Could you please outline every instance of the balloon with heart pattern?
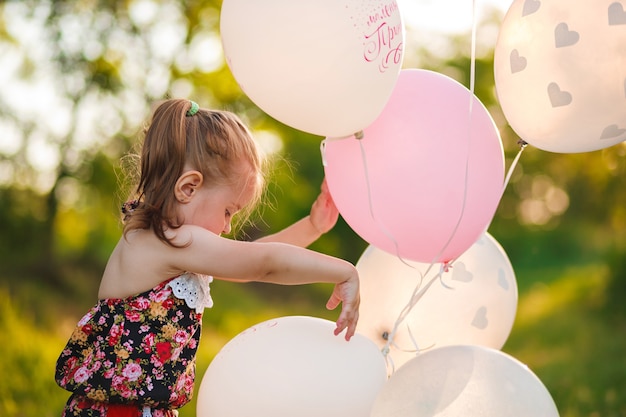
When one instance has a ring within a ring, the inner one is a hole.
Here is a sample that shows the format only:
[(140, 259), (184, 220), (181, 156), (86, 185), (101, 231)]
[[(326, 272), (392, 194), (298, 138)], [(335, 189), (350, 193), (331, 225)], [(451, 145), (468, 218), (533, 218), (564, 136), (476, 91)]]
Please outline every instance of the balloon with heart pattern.
[[(485, 233), (443, 273), (441, 279), (428, 288), (400, 325), (393, 338), (388, 355), (397, 369), (416, 355), (416, 350), (456, 344), (471, 344), (500, 349), (508, 338), (516, 316), (518, 295), (515, 275), (511, 264), (501, 245), (490, 234)], [(360, 316), (356, 331), (374, 341), (380, 348), (384, 347), (398, 317), (417, 286), (425, 284), (439, 272), (441, 264), (435, 264), (427, 274), (430, 264), (406, 261), (370, 245), (358, 261), (357, 266), (361, 280), (361, 293)], [(426, 274), (422, 280), (420, 274)]]
[(472, 345), (455, 345), (433, 349), (419, 355), (408, 362), (392, 376), (378, 394), (373, 406), (370, 417), (516, 417), (559, 417), (558, 409), (549, 392), (541, 381), (527, 366), (508, 354), (488, 347)]
[(511, 127), (526, 142), (543, 150), (562, 153), (586, 152), (605, 148), (626, 140), (626, 0), (514, 0), (502, 23), (495, 50), (494, 63), (496, 92), (504, 114)]

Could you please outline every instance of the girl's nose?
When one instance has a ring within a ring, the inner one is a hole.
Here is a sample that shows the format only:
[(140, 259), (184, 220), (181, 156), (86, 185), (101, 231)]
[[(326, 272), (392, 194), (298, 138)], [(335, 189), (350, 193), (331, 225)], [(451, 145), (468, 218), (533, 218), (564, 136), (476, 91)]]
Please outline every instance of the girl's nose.
[(222, 233), (225, 234), (229, 234), (231, 231), (231, 222), (227, 222)]

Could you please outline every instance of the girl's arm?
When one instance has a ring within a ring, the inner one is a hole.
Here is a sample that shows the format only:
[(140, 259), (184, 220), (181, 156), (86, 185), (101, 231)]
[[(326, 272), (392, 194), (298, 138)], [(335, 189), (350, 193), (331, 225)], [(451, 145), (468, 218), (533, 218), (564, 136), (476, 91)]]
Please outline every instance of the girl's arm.
[(286, 243), (301, 247), (307, 247), (319, 238), (323, 234), (329, 231), (337, 222), (339, 213), (334, 203), (330, 194), (325, 179), (321, 186), (321, 192), (313, 204), (309, 215), (284, 229), (274, 234), (257, 239), (257, 242), (279, 242)]
[(313, 251), (288, 244), (272, 242), (242, 242), (220, 237), (197, 226), (186, 225), (177, 230), (176, 243), (189, 243), (185, 248), (174, 248), (164, 245), (163, 260), (167, 259), (172, 271), (165, 274), (172, 276), (183, 271), (190, 271), (236, 281), (253, 281), (287, 285), (318, 283), (331, 283), (336, 285), (326, 307), (333, 310), (341, 303), (342, 309), (338, 319), (335, 335), (347, 329), (345, 337), (348, 341), (354, 334), (358, 318), (359, 296), (359, 280), (356, 268), (349, 262)]

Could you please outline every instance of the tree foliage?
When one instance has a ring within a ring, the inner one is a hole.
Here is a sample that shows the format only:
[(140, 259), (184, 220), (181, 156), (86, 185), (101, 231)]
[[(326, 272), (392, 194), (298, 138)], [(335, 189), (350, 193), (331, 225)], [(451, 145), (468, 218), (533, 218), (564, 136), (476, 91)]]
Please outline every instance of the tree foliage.
[[(233, 110), (249, 123), (263, 145), (276, 153), (276, 164), (262, 218), (244, 232), (250, 237), (280, 229), (308, 213), (323, 177), (318, 137), (295, 130), (267, 116), (244, 95), (226, 65), (221, 52), (219, 34), (220, 0), (18, 0), (0, 2), (0, 189), (0, 281), (10, 277), (52, 284), (74, 296), (86, 285), (93, 291), (106, 258), (120, 235), (119, 205), (127, 196), (121, 158), (131, 151), (154, 102), (167, 97), (191, 97), (203, 106)], [(609, 289), (611, 307), (623, 309), (626, 241), (625, 145), (621, 144), (599, 151), (580, 154), (554, 154), (526, 146), (514, 171), (489, 231), (504, 247), (518, 273), (521, 289), (535, 265), (576, 265), (585, 260), (607, 258), (613, 285)], [(493, 45), (482, 44), (471, 71), (469, 35), (444, 39), (445, 54), (419, 43), (406, 50), (406, 64), (443, 72), (469, 87), (474, 74), (476, 94), (489, 109), (501, 131), (508, 167), (520, 149), (517, 136), (509, 127), (499, 107), (493, 80)], [(317, 249), (356, 262), (367, 245), (341, 219), (337, 227), (313, 246)], [(496, 29), (501, 15), (491, 15), (478, 29), (487, 31)]]
[[(281, 228), (306, 213), (323, 175), (318, 147), (320, 138), (290, 128), (264, 114), (241, 91), (225, 63), (219, 45), (219, 1), (127, 0), (34, 1), (8, 1), (1, 6), (0, 41), (6, 88), (0, 94), (0, 125), (7, 134), (0, 144), (0, 186), (2, 190), (1, 220), (12, 227), (1, 235), (6, 257), (23, 265), (32, 264), (32, 256), (39, 258), (40, 274), (54, 280), (60, 254), (71, 259), (98, 259), (100, 264), (115, 238), (115, 209), (124, 198), (123, 191), (117, 191), (120, 157), (130, 151), (154, 101), (170, 96), (192, 97), (204, 106), (224, 108), (237, 112), (257, 131), (278, 143), (279, 156), (269, 202), (257, 227), (262, 232)], [(512, 242), (516, 235), (560, 228), (574, 228), (621, 231), (626, 227), (623, 187), (624, 167), (621, 161), (626, 148), (622, 144), (602, 151), (573, 155), (554, 154), (527, 147), (507, 189), (491, 229), (497, 237)], [(469, 87), (473, 74), (476, 94), (488, 106), (500, 128), (509, 164), (518, 149), (516, 134), (508, 127), (498, 105), (493, 80), (493, 46), (484, 46), (474, 62), (475, 71), (471, 73), (469, 36), (457, 36), (447, 40), (450, 53), (441, 57), (423, 45), (406, 50), (407, 61), (450, 75)], [(366, 245), (343, 222), (318, 245), (355, 262)], [(70, 211), (76, 212), (74, 222), (85, 223), (81, 245), (58, 236)], [(84, 221), (84, 213), (105, 217), (112, 230), (103, 242), (100, 221)], [(497, 27), (499, 16), (494, 15), (480, 24), (487, 29)], [(20, 234), (24, 245), (11, 243)], [(250, 228), (247, 234), (254, 236), (261, 232)], [(619, 245), (608, 236), (609, 245)]]

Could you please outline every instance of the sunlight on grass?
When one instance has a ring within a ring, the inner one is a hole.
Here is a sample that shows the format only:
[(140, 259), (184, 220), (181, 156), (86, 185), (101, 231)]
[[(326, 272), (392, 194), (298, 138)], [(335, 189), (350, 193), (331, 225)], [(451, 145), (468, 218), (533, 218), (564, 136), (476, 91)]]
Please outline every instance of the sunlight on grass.
[(533, 325), (544, 318), (571, 305), (582, 303), (589, 306), (597, 306), (603, 304), (606, 289), (609, 279), (609, 272), (607, 267), (603, 265), (592, 265), (584, 267), (578, 267), (574, 269), (566, 269), (562, 271), (562, 277), (548, 280), (549, 284), (542, 282), (535, 283), (519, 302), (517, 316), (515, 325), (523, 327)]
[(551, 393), (562, 417), (605, 417), (626, 415), (626, 405), (620, 393), (626, 392), (626, 363), (624, 359), (625, 338), (615, 336), (624, 333), (624, 324), (616, 320), (611, 320), (610, 313), (603, 309), (609, 277), (609, 270), (604, 265), (590, 265), (585, 267), (563, 269), (562, 273), (543, 283), (535, 283), (520, 299), (517, 317), (511, 336), (503, 350), (527, 364), (537, 375)]
[[(552, 395), (562, 417), (609, 417), (626, 416), (626, 402), (622, 395), (626, 390), (626, 363), (623, 359), (626, 348), (626, 320), (613, 316), (604, 304), (609, 278), (608, 268), (600, 263), (580, 267), (538, 269), (520, 293), (517, 321), (503, 350), (524, 363), (538, 376)], [(43, 287), (24, 287), (19, 293), (0, 286), (0, 331), (5, 342), (0, 345), (0, 374), (10, 378), (0, 378), (0, 417), (44, 417), (60, 415), (69, 394), (55, 385), (54, 378), (55, 361), (82, 310), (74, 303), (69, 304)], [(262, 287), (220, 282), (211, 287), (216, 303), (214, 307), (205, 311), (203, 333), (197, 360), (196, 396), (204, 374), (212, 359), (227, 342), (250, 326), (272, 318), (290, 315), (303, 315), (336, 317), (337, 312), (326, 312), (322, 301), (328, 288), (323, 287), (317, 296), (303, 297), (306, 289)], [(180, 410), (180, 417), (195, 417), (196, 397)]]
[(19, 313), (17, 307), (12, 302), (9, 292), (0, 287), (0, 332), (4, 341), (0, 346), (0, 375), (4, 376), (0, 380), (0, 415), (8, 417), (13, 416), (58, 416), (69, 394), (62, 391), (56, 384), (54, 380), (54, 367), (58, 354), (63, 347), (64, 341), (55, 333), (37, 328), (28, 309), (23, 309)]

